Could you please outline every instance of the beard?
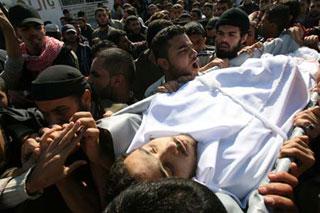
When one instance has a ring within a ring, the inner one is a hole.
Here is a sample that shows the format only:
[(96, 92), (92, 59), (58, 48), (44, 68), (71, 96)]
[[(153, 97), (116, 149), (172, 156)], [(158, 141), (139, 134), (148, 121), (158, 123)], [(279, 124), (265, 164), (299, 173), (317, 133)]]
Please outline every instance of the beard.
[(218, 58), (225, 59), (223, 58), (231, 59), (237, 57), (238, 53), (239, 49), (240, 51), (241, 46), (241, 42), (240, 41), (237, 45), (230, 50), (228, 50), (220, 49), (220, 45), (218, 44), (216, 47), (216, 55)]

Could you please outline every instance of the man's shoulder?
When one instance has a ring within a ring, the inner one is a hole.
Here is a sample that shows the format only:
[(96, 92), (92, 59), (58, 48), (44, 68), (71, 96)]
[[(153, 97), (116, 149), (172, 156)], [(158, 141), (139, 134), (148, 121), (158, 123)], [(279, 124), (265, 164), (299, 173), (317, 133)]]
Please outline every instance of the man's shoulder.
[(78, 59), (75, 53), (71, 48), (65, 45), (61, 48), (60, 52), (56, 58), (53, 63), (55, 65), (59, 64), (68, 65), (78, 68), (79, 67), (78, 63)]

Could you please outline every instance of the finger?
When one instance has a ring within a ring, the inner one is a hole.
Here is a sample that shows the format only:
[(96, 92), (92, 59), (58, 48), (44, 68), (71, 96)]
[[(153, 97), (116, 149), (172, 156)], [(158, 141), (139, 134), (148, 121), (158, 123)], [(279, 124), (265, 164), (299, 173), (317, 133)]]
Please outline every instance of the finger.
[(305, 170), (309, 168), (311, 168), (315, 161), (314, 153), (309, 149), (307, 150), (302, 150), (306, 148), (303, 148), (299, 149), (299, 148), (298, 148), (295, 147), (291, 148), (281, 151), (281, 156), (284, 157), (286, 157), (285, 156), (294, 158), (300, 161), (301, 163), (300, 167), (301, 166)]
[(162, 93), (168, 93), (169, 92), (166, 87), (162, 86), (160, 86), (157, 88), (157, 92)]
[(279, 182), (286, 183), (293, 187), (295, 187), (298, 183), (298, 179), (294, 176), (291, 174), (287, 172), (278, 172), (276, 173), (272, 172), (268, 174), (268, 179), (269, 177), (270, 182)]
[(297, 178), (302, 174), (302, 172), (299, 168), (297, 164), (295, 162), (291, 162), (290, 167), (290, 173)]
[(76, 123), (71, 122), (70, 124), (71, 128), (64, 134), (61, 140), (59, 140), (59, 147), (60, 145), (61, 149), (65, 149), (69, 144), (71, 144), (75, 143), (74, 140), (79, 138), (77, 134), (76, 134), (78, 131), (81, 125), (81, 123), (77, 121)]
[(268, 184), (261, 186), (258, 189), (259, 193), (263, 195), (279, 195), (283, 196), (290, 197), (293, 195), (293, 189), (289, 184), (281, 183), (268, 183)]
[(179, 88), (179, 83), (176, 81), (170, 81), (163, 85), (164, 86), (165, 86), (168, 92), (171, 93), (177, 91)]
[(103, 114), (103, 117), (108, 117), (112, 116), (113, 112), (109, 110), (107, 111)]
[(69, 175), (78, 168), (82, 166), (87, 164), (87, 162), (83, 160), (79, 160), (72, 163), (72, 164), (67, 167), (65, 167), (64, 171), (64, 175), (67, 176)]
[(82, 111), (81, 112), (77, 112), (71, 116), (72, 117), (68, 120), (71, 122), (71, 121), (74, 122), (75, 122), (79, 119), (83, 117), (92, 117), (92, 114), (90, 112), (86, 112)]
[(86, 128), (94, 128), (96, 127), (96, 123), (94, 119), (92, 118), (94, 117), (83, 117), (81, 118), (80, 118), (76, 121), (81, 123), (80, 124), (80, 125)]
[(291, 199), (285, 197), (274, 195), (267, 195), (265, 196), (264, 197), (264, 201), (266, 205), (266, 206), (279, 209), (280, 210), (284, 210), (290, 212), (297, 212), (297, 209), (294, 203)]
[(66, 126), (68, 127), (64, 128), (60, 133), (59, 131), (59, 135), (48, 145), (48, 150), (55, 150), (55, 152), (57, 152), (56, 150), (56, 146), (58, 146), (61, 142), (67, 133), (73, 128), (74, 128), (75, 124), (72, 122), (71, 122)]
[(59, 125), (55, 125), (57, 124), (53, 125), (52, 127), (47, 127), (41, 128), (39, 132), (40, 132), (41, 135), (48, 133), (46, 132), (51, 132), (55, 130), (59, 130), (63, 128)]
[(89, 128), (88, 130), (87, 128), (83, 135), (84, 138), (89, 137), (95, 137), (99, 136), (100, 131), (99, 130), (98, 128)]

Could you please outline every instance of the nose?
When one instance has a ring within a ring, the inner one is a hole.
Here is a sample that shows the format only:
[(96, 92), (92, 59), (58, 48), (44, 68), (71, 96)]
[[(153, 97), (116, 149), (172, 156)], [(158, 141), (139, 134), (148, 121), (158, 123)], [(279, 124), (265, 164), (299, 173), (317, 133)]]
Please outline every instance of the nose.
[(177, 147), (176, 143), (172, 142), (167, 144), (162, 148), (162, 149), (158, 151), (158, 155), (159, 155), (158, 157), (162, 160), (170, 158), (177, 155), (178, 153)]
[(198, 54), (196, 50), (192, 47), (191, 50), (191, 58), (195, 58), (197, 55)]

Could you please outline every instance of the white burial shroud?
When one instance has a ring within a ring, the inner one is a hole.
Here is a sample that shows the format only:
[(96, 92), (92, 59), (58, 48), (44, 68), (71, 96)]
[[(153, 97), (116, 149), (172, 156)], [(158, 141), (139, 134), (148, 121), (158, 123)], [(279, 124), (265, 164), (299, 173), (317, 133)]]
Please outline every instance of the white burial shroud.
[(313, 81), (309, 73), (300, 70), (301, 65), (310, 69), (309, 63), (303, 62), (287, 56), (264, 56), (260, 59), (249, 59), (242, 66), (212, 71), (195, 79), (182, 87), (178, 92), (171, 94), (158, 94), (153, 98), (149, 108), (143, 115), (142, 123), (139, 129), (127, 151), (127, 153), (143, 145), (152, 138), (176, 135), (182, 133), (189, 134), (198, 141), (198, 164), (195, 179), (207, 186), (213, 191), (217, 191), (231, 195), (244, 208), (246, 204), (248, 194), (258, 186), (261, 181), (272, 168), (278, 155), (282, 143), (291, 127), (293, 115), (304, 108), (308, 102), (310, 88)]

